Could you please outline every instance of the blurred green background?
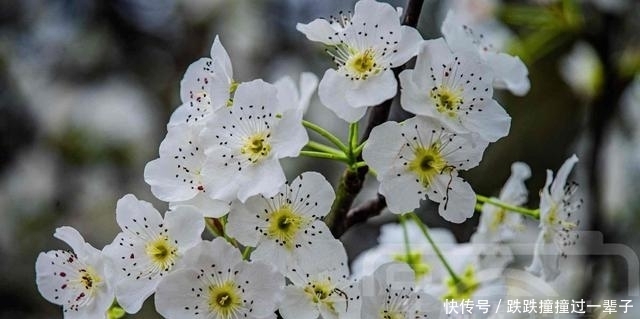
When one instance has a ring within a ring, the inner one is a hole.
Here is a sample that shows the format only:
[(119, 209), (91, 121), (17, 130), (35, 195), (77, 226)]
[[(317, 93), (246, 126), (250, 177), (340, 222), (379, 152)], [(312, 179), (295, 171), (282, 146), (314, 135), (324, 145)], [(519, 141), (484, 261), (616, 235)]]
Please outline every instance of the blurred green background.
[[(179, 82), (188, 65), (208, 53), (216, 33), (231, 56), (236, 80), (245, 81), (257, 78), (273, 81), (286, 74), (297, 80), (301, 71), (312, 71), (320, 77), (331, 62), (319, 45), (310, 42), (295, 29), (295, 24), (353, 8), (354, 1), (274, 0), (117, 0), (109, 1), (75, 0), (0, 0), (0, 318), (49, 318), (62, 316), (60, 308), (45, 301), (36, 290), (34, 265), (38, 252), (66, 248), (51, 236), (57, 226), (70, 225), (78, 229), (97, 249), (110, 242), (118, 231), (114, 215), (116, 200), (129, 192), (154, 204), (162, 212), (167, 205), (154, 199), (143, 179), (144, 164), (157, 157), (158, 146), (164, 137), (169, 116), (179, 104)], [(602, 230), (607, 241), (622, 243), (640, 252), (640, 200), (635, 191), (640, 188), (640, 84), (633, 81), (640, 65), (640, 5), (635, 1), (518, 1), (425, 1), (418, 29), (426, 39), (439, 36), (439, 25), (450, 6), (462, 11), (507, 51), (519, 54), (528, 65), (532, 88), (524, 98), (500, 91), (497, 97), (513, 118), (510, 135), (489, 147), (481, 166), (465, 175), (480, 194), (495, 195), (508, 176), (512, 161), (526, 161), (532, 168), (530, 207), (537, 205), (537, 191), (543, 185), (546, 169), (557, 169), (570, 154), (577, 153), (581, 160), (576, 178), (581, 184), (586, 204), (584, 228)], [(377, 225), (389, 219), (384, 217), (354, 228), (343, 237), (351, 255), (375, 243)], [(285, 160), (288, 178), (306, 170), (318, 170), (334, 183), (344, 167), (318, 159)], [(323, 107), (315, 97), (307, 117), (344, 137), (348, 126)], [(427, 214), (430, 225), (452, 228), (460, 241), (467, 240), (478, 220), (451, 226), (435, 214)], [(616, 292), (615, 276), (591, 290)], [(375, 196), (375, 184), (370, 177), (359, 201)], [(157, 318), (150, 300), (137, 318)], [(397, 120), (405, 116), (395, 104), (391, 116)], [(405, 6), (405, 0), (391, 1), (394, 6)], [(604, 268), (615, 272), (615, 263)]]

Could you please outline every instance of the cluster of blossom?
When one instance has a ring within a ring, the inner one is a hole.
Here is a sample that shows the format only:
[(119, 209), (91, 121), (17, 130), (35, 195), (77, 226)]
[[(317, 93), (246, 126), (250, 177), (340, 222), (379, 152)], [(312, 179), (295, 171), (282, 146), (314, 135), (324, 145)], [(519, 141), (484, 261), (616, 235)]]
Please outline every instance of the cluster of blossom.
[[(320, 81), (312, 74), (302, 73), (299, 87), (288, 77), (271, 84), (259, 79), (246, 82), (235, 82), (230, 58), (216, 36), (209, 58), (202, 58), (189, 66), (181, 83), (181, 102), (167, 125), (167, 134), (159, 148), (159, 157), (145, 165), (144, 177), (155, 197), (170, 204), (164, 217), (150, 204), (128, 194), (117, 202), (116, 219), (122, 230), (102, 251), (93, 247), (72, 227), (59, 227), (54, 236), (68, 243), (73, 251), (52, 251), (40, 254), (36, 263), (38, 289), (46, 299), (63, 307), (66, 318), (103, 318), (114, 301), (128, 313), (138, 313), (146, 299), (154, 294), (156, 310), (165, 318), (275, 318), (276, 311), (283, 318), (423, 318), (441, 313), (442, 300), (496, 295), (496, 287), (503, 287), (499, 275), (511, 259), (511, 252), (500, 244), (516, 231), (522, 216), (484, 201), (481, 223), (473, 242), (486, 243), (480, 251), (472, 244), (456, 245), (448, 234), (456, 264), (440, 267), (433, 254), (423, 253), (428, 246), (414, 228), (410, 242), (414, 249), (401, 256), (384, 249), (384, 239), (379, 248), (384, 256), (376, 259), (375, 272), (350, 274), (345, 250), (323, 221), (337, 196), (328, 181), (318, 172), (304, 172), (288, 183), (279, 159), (298, 156), (309, 140), (302, 118), (317, 86), (320, 101), (349, 124), (361, 120), (369, 107), (394, 97), (399, 87), (392, 70), (416, 56), (415, 68), (399, 73), (400, 106), (416, 116), (399, 123), (389, 121), (374, 128), (361, 153), (365, 163), (375, 172), (390, 212), (398, 214), (414, 211), (426, 197), (438, 204), (441, 217), (459, 224), (473, 215), (477, 201), (475, 192), (457, 173), (478, 166), (487, 145), (509, 134), (510, 117), (493, 97), (494, 88), (505, 88), (518, 95), (528, 92), (527, 69), (518, 58), (497, 52), (468, 26), (459, 22), (451, 12), (442, 25), (443, 38), (425, 41), (416, 29), (400, 24), (400, 10), (373, 0), (360, 0), (352, 14), (300, 24), (296, 28), (313, 41), (324, 43), (337, 68), (327, 70)], [(539, 210), (541, 231), (530, 270), (552, 280), (557, 274), (562, 247), (574, 243), (575, 185), (564, 186), (576, 159), (575, 155), (563, 165), (555, 179), (549, 171)], [(525, 164), (517, 163), (498, 200), (514, 205), (524, 205), (527, 196), (524, 181), (531, 173)], [(207, 222), (211, 222), (216, 237), (212, 242), (201, 238)], [(496, 280), (479, 280), (486, 275)]]

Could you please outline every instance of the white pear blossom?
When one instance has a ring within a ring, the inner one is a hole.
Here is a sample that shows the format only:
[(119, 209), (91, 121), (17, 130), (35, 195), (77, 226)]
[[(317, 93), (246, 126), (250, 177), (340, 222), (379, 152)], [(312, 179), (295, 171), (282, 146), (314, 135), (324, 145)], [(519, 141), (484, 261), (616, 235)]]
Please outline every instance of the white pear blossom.
[(233, 72), (230, 59), (225, 49), (219, 40), (217, 35), (211, 49), (211, 58), (202, 58), (195, 62), (189, 66), (181, 82), (180, 96), (183, 104), (175, 110), (170, 119), (169, 125), (183, 124), (198, 125), (204, 124), (207, 118), (214, 112), (230, 103), (236, 84), (233, 79)]
[(560, 273), (559, 266), (561, 257), (566, 258), (565, 249), (576, 244), (578, 237), (576, 230), (579, 225), (578, 213), (584, 201), (576, 195), (578, 186), (575, 182), (567, 183), (567, 178), (578, 160), (577, 155), (573, 155), (564, 162), (554, 180), (552, 171), (547, 170), (547, 177), (545, 185), (541, 191), (540, 208), (540, 232), (534, 248), (534, 255), (532, 264), (526, 269), (536, 275), (540, 276), (548, 281), (555, 279)]
[[(472, 241), (477, 243), (486, 242), (492, 242), (497, 243), (511, 240), (524, 228), (522, 215), (488, 203), (482, 205), (482, 211), (477, 231), (472, 237)], [(524, 183), (531, 175), (531, 171), (528, 165), (522, 162), (516, 162), (511, 165), (511, 175), (503, 187), (497, 199), (501, 201), (512, 205), (519, 206), (526, 203), (528, 194), (528, 189)]]
[(183, 258), (184, 267), (170, 274), (159, 284), (155, 297), (156, 310), (167, 319), (189, 318), (202, 319), (271, 318), (275, 319), (276, 304), (280, 300), (285, 279), (271, 267), (265, 263), (243, 261), (240, 252), (222, 238), (217, 238), (212, 241), (203, 241), (187, 252)]
[(140, 309), (145, 299), (153, 293), (161, 279), (172, 270), (185, 251), (201, 241), (201, 234), (205, 227), (203, 216), (196, 211), (183, 206), (166, 213), (164, 219), (160, 214), (150, 203), (139, 200), (133, 195), (129, 194), (120, 199), (117, 204), (116, 213), (117, 222), (123, 231), (116, 236), (113, 242), (104, 248), (104, 253), (113, 260), (116, 279), (116, 298), (123, 309), (129, 313), (135, 313)]
[(160, 157), (148, 163), (145, 167), (144, 176), (145, 180), (151, 187), (152, 193), (161, 200), (171, 202), (171, 207), (182, 205), (188, 205), (199, 210), (205, 217), (221, 217), (229, 211), (229, 203), (224, 201), (211, 199), (207, 194), (209, 187), (201, 173), (206, 158), (203, 145), (199, 136), (202, 130), (202, 126), (195, 126), (184, 124), (178, 124), (173, 126), (168, 126), (168, 132), (159, 149)]
[(349, 273), (346, 252), (341, 242), (336, 240), (333, 248), (320, 252), (313, 262), (303, 267), (293, 266), (287, 266), (286, 276), (293, 284), (284, 288), (284, 297), (279, 309), (280, 313), (284, 319), (315, 319), (320, 317), (325, 319), (338, 318), (360, 318), (360, 298), (356, 282), (349, 279)]
[(68, 244), (74, 251), (57, 250), (40, 253), (36, 261), (36, 281), (39, 291), (44, 298), (52, 303), (63, 306), (64, 318), (71, 319), (104, 319), (106, 313), (114, 299), (114, 291), (113, 286), (108, 277), (108, 259), (101, 252), (84, 241), (83, 237), (72, 227), (64, 226), (56, 229), (54, 236)]
[(476, 33), (471, 26), (462, 22), (460, 18), (453, 11), (449, 11), (442, 25), (441, 30), (449, 46), (455, 52), (467, 51), (476, 53), (484, 60), (494, 73), (493, 84), (495, 88), (507, 89), (514, 94), (521, 96), (526, 94), (530, 88), (530, 82), (528, 78), (528, 71), (526, 66), (518, 57), (497, 51), (495, 47), (486, 40), (483, 34)]
[(286, 271), (287, 265), (297, 265), (316, 261), (320, 252), (333, 250), (335, 240), (330, 231), (322, 219), (329, 211), (336, 195), (326, 179), (321, 174), (314, 172), (304, 172), (291, 183), (283, 185), (274, 196), (268, 197), (261, 195), (250, 197), (244, 204), (237, 201), (232, 204), (232, 211), (229, 216), (226, 230), (227, 234), (246, 246), (256, 247), (251, 256), (252, 260), (266, 261), (276, 266), (278, 270), (282, 272)]
[(277, 89), (277, 96), (280, 103), (283, 107), (283, 110), (290, 109), (299, 110), (303, 113), (306, 113), (310, 103), (311, 98), (317, 87), (318, 83), (318, 79), (315, 74), (308, 72), (303, 72), (300, 76), (298, 87), (291, 78), (287, 76), (281, 78), (274, 83)]
[[(448, 275), (442, 278), (439, 284), (423, 286), (426, 292), (437, 297), (442, 301), (449, 300), (490, 300), (489, 304), (493, 309), (489, 313), (494, 313), (493, 307), (498, 304), (498, 300), (506, 297), (506, 285), (503, 274), (507, 265), (513, 261), (513, 254), (508, 246), (495, 244), (484, 244), (467, 243), (450, 246), (440, 246), (441, 249), (447, 252), (445, 256), (451, 268), (460, 281), (456, 283), (452, 277)], [(474, 315), (474, 318), (482, 318), (487, 316)]]
[[(421, 286), (439, 279), (445, 275), (445, 270), (430, 244), (418, 226), (412, 222), (407, 222), (406, 225), (409, 249), (409, 256), (407, 256), (407, 245), (404, 241), (404, 232), (401, 224), (387, 224), (382, 226), (380, 230), (381, 232), (378, 238), (378, 245), (361, 253), (352, 263), (353, 276), (357, 278), (372, 274), (377, 268), (383, 264), (394, 261), (407, 263), (415, 272), (417, 284)], [(430, 229), (430, 234), (436, 244), (441, 247), (455, 244), (456, 241), (453, 235), (448, 229)]]
[(248, 197), (258, 194), (273, 196), (285, 181), (285, 176), (279, 161), (280, 158), (297, 156), (308, 140), (308, 136), (302, 124), (302, 112), (298, 110), (283, 110), (277, 98), (277, 91), (274, 86), (261, 80), (256, 80), (239, 85), (235, 94), (233, 107), (222, 109), (208, 123), (201, 136), (202, 140), (206, 146), (205, 153), (207, 158), (202, 170), (203, 179), (208, 187), (207, 194), (214, 199), (231, 200), (238, 198), (244, 202)]
[(442, 303), (426, 293), (416, 288), (414, 271), (406, 264), (402, 263), (388, 263), (378, 267), (372, 276), (365, 276), (360, 282), (360, 288), (362, 303), (361, 318), (389, 319), (402, 318), (412, 318), (416, 319), (431, 318), (440, 318), (439, 316), (442, 312)]
[(413, 117), (402, 123), (387, 122), (373, 129), (362, 154), (364, 159), (377, 173), (377, 178), (380, 182), (379, 191), (385, 198), (390, 211), (398, 214), (412, 211), (420, 206), (420, 200), (426, 197), (439, 203), (439, 214), (448, 221), (460, 223), (473, 215), (476, 201), (475, 194), (470, 185), (458, 176), (458, 170), (465, 170), (477, 166), (487, 145), (485, 141), (475, 141), (470, 134), (453, 132), (432, 118)]
[(508, 134), (510, 126), (511, 119), (505, 111), (493, 98), (492, 80), (493, 76), (489, 67), (475, 54), (466, 51), (452, 52), (442, 38), (424, 42), (418, 55), (415, 69), (403, 71), (399, 77), (402, 88), (401, 105), (404, 109), (412, 113), (435, 118), (442, 122), (448, 123), (455, 131), (477, 133), (480, 137), (490, 142), (494, 142)]
[(319, 85), (319, 95), (321, 102), (347, 122), (356, 122), (365, 115), (368, 106), (373, 106), (393, 97), (397, 90), (397, 83), (391, 68), (400, 66), (417, 53), (417, 47), (423, 39), (416, 29), (400, 24), (398, 13), (391, 5), (371, 0), (361, 0), (356, 3), (353, 16), (329, 20), (317, 19), (307, 24), (298, 24), (297, 29), (306, 35), (309, 40), (323, 43), (329, 46), (327, 52), (336, 64), (338, 69), (327, 69)]

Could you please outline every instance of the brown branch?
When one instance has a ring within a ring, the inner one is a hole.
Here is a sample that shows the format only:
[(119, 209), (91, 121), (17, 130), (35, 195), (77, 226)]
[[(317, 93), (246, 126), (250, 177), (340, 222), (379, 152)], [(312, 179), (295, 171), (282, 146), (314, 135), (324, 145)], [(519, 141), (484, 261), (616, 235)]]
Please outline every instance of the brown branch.
[[(325, 222), (331, 230), (333, 235), (338, 238), (348, 229), (347, 216), (355, 199), (360, 192), (365, 178), (368, 172), (368, 167), (364, 166), (354, 171), (349, 169), (345, 170), (338, 184), (336, 191), (336, 199), (333, 204), (330, 212), (325, 218)], [(367, 140), (373, 128), (387, 121), (393, 99), (393, 97), (372, 108), (368, 119), (368, 123), (361, 139), (362, 142)], [(424, 1), (425, 0), (408, 0), (403, 21), (403, 25), (416, 27)], [(399, 73), (405, 68), (406, 64), (393, 69), (396, 80)], [(366, 220), (366, 213), (358, 213), (359, 218)], [(362, 160), (361, 154), (357, 160)]]

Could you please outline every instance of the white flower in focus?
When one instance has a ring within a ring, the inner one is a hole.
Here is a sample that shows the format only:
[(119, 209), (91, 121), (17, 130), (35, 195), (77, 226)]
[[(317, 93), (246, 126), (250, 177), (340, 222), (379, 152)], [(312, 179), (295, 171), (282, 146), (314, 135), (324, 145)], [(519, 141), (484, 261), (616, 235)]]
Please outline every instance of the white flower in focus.
[(211, 58), (202, 58), (195, 62), (189, 66), (181, 82), (180, 96), (183, 104), (175, 110), (170, 119), (169, 126), (179, 124), (188, 124), (192, 125), (203, 124), (210, 115), (217, 110), (230, 104), (235, 87), (235, 83), (233, 79), (233, 72), (230, 59), (225, 49), (220, 42), (217, 35), (211, 49)]
[[(492, 242), (496, 243), (510, 240), (514, 238), (517, 232), (523, 230), (524, 227), (521, 214), (509, 211), (491, 204), (485, 203), (482, 207), (482, 211), (477, 231), (472, 237), (472, 242)], [(520, 206), (526, 203), (528, 194), (527, 186), (523, 183), (531, 176), (531, 170), (527, 164), (520, 162), (516, 162), (511, 165), (511, 175), (503, 187), (499, 195), (498, 200), (516, 206)]]
[(402, 318), (440, 318), (442, 303), (426, 293), (416, 289), (414, 272), (409, 266), (403, 263), (388, 263), (378, 267), (372, 276), (367, 276), (361, 279), (360, 284), (360, 290), (362, 302), (361, 318), (391, 319)]
[(288, 265), (298, 265), (310, 262), (317, 263), (319, 253), (333, 251), (336, 241), (322, 219), (329, 211), (336, 195), (331, 186), (321, 174), (314, 172), (306, 172), (297, 177), (292, 183), (283, 185), (274, 196), (270, 197), (259, 195), (251, 197), (243, 204), (237, 201), (232, 204), (232, 211), (229, 215), (226, 231), (232, 237), (245, 246), (257, 247), (251, 256), (252, 260), (266, 261), (276, 266), (279, 271), (285, 272)]
[(190, 318), (200, 319), (275, 318), (276, 304), (281, 297), (284, 278), (270, 266), (259, 262), (250, 263), (242, 260), (240, 252), (222, 238), (217, 238), (212, 241), (203, 241), (187, 252), (184, 257), (184, 267), (170, 274), (159, 284), (155, 297), (156, 310), (167, 319)]
[(62, 306), (64, 313), (64, 318), (91, 319), (104, 319), (106, 313), (114, 299), (114, 287), (105, 274), (109, 262), (103, 253), (84, 241), (83, 237), (72, 227), (65, 226), (56, 229), (54, 236), (68, 244), (74, 251), (57, 250), (39, 254), (36, 263), (36, 281), (40, 294), (50, 302)]
[(416, 114), (435, 118), (442, 122), (450, 124), (456, 131), (477, 133), (480, 137), (490, 142), (494, 142), (500, 138), (506, 136), (509, 131), (511, 119), (505, 111), (493, 98), (493, 91), (492, 84), (493, 76), (490, 69), (477, 55), (467, 51), (452, 52), (442, 38), (424, 42), (418, 55), (415, 69), (403, 71), (399, 76), (402, 88), (401, 103), (403, 109)]
[(256, 80), (239, 85), (235, 94), (233, 106), (227, 109), (221, 109), (208, 123), (201, 136), (203, 142), (206, 146), (205, 153), (207, 157), (202, 172), (204, 183), (208, 185), (207, 194), (214, 199), (231, 200), (238, 198), (244, 202), (248, 197), (259, 194), (270, 196), (274, 195), (285, 181), (284, 173), (279, 161), (280, 158), (297, 156), (308, 140), (308, 136), (302, 124), (302, 112), (298, 110), (283, 110), (277, 98), (277, 91), (274, 86), (261, 80)]
[(465, 170), (477, 166), (487, 145), (485, 141), (474, 141), (471, 134), (455, 134), (432, 118), (413, 117), (402, 123), (387, 122), (374, 128), (363, 151), (363, 158), (377, 173), (377, 178), (380, 182), (379, 191), (385, 198), (390, 211), (397, 214), (409, 212), (419, 207), (421, 200), (426, 197), (439, 204), (439, 214), (449, 222), (461, 223), (473, 215), (476, 201), (475, 193), (469, 184), (458, 176), (458, 170)]
[(579, 221), (576, 216), (582, 205), (582, 199), (575, 196), (578, 186), (575, 182), (567, 183), (567, 179), (573, 167), (578, 161), (577, 155), (573, 155), (564, 162), (554, 180), (552, 171), (547, 170), (547, 177), (545, 185), (541, 191), (540, 208), (540, 232), (534, 248), (534, 255), (532, 263), (526, 270), (549, 281), (555, 279), (560, 273), (559, 267), (560, 257), (566, 258), (567, 256), (564, 250), (571, 246), (575, 245), (579, 235), (575, 231), (579, 225)]
[[(372, 274), (377, 268), (383, 264), (394, 261), (407, 263), (414, 271), (418, 285), (423, 285), (443, 277), (445, 273), (445, 269), (435, 253), (431, 245), (426, 239), (419, 227), (413, 222), (406, 223), (409, 246), (409, 256), (407, 256), (407, 249), (404, 239), (403, 228), (401, 224), (387, 224), (382, 226), (380, 235), (378, 239), (378, 245), (361, 253), (353, 262), (351, 267), (353, 272), (353, 276), (357, 278)], [(449, 230), (443, 228), (430, 229), (430, 234), (436, 244), (439, 246), (455, 245), (456, 241), (453, 235)]]
[(199, 136), (202, 130), (201, 126), (195, 126), (184, 124), (168, 126), (168, 132), (159, 149), (160, 157), (148, 163), (145, 167), (144, 176), (145, 180), (151, 187), (152, 193), (161, 200), (171, 202), (171, 207), (187, 205), (199, 210), (205, 217), (220, 217), (226, 214), (230, 208), (228, 202), (211, 199), (207, 194), (209, 187), (201, 174), (206, 157), (204, 153), (204, 148)]
[(391, 68), (400, 66), (417, 53), (418, 46), (423, 40), (417, 29), (400, 25), (398, 13), (391, 5), (370, 0), (361, 0), (356, 3), (352, 18), (342, 16), (339, 20), (317, 19), (307, 24), (298, 24), (296, 28), (310, 40), (323, 43), (329, 46), (327, 51), (337, 65), (337, 69), (327, 69), (319, 85), (319, 97), (322, 103), (347, 122), (356, 122), (365, 115), (368, 106), (373, 106), (393, 97), (397, 90), (397, 84)]
[(497, 51), (492, 44), (488, 43), (482, 34), (475, 33), (471, 26), (464, 23), (461, 20), (453, 11), (449, 11), (442, 25), (441, 30), (449, 46), (455, 52), (460, 52), (464, 51), (475, 52), (490, 66), (494, 74), (493, 81), (493, 86), (496, 88), (507, 89), (512, 93), (519, 96), (525, 95), (530, 89), (530, 82), (528, 78), (528, 71), (526, 65), (517, 57), (513, 56)]
[(306, 113), (310, 103), (311, 98), (317, 87), (318, 83), (318, 79), (315, 74), (308, 72), (304, 72), (300, 75), (300, 79), (298, 87), (290, 77), (286, 76), (279, 79), (274, 84), (277, 89), (277, 96), (281, 106), (283, 107), (283, 111), (289, 109), (300, 110), (304, 113)]
[(129, 194), (120, 199), (117, 204), (116, 217), (118, 225), (122, 228), (122, 232), (117, 235), (113, 242), (104, 248), (104, 253), (112, 259), (115, 265), (114, 269), (117, 280), (116, 285), (116, 295), (118, 302), (126, 312), (133, 313), (139, 311), (145, 299), (155, 291), (158, 284), (165, 275), (173, 270), (176, 263), (182, 256), (185, 251), (201, 241), (201, 234), (205, 227), (203, 216), (199, 213), (186, 207), (181, 207), (166, 213), (164, 219), (160, 214), (150, 203), (139, 200), (133, 195)]
[(289, 266), (286, 275), (293, 284), (285, 287), (283, 300), (279, 310), (284, 319), (315, 319), (319, 317), (326, 319), (333, 318), (360, 318), (360, 297), (356, 283), (352, 280), (348, 279), (349, 275), (346, 252), (340, 241), (336, 240), (332, 249), (320, 253), (315, 262), (303, 267)]

